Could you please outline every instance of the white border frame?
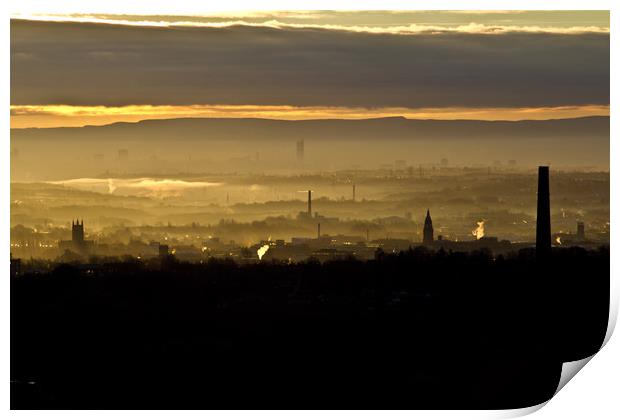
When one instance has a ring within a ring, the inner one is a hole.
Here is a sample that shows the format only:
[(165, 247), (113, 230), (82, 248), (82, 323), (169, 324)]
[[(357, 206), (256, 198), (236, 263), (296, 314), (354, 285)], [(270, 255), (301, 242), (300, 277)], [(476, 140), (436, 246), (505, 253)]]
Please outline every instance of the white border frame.
[[(620, 365), (618, 357), (620, 346), (616, 337), (610, 341), (576, 379), (572, 381), (547, 404), (523, 410), (487, 411), (392, 411), (383, 412), (365, 411), (344, 412), (264, 411), (260, 412), (212, 411), (207, 414), (212, 418), (231, 419), (249, 416), (258, 420), (288, 419), (292, 417), (313, 420), (318, 417), (339, 418), (346, 416), (365, 418), (387, 417), (397, 419), (410, 419), (413, 415), (425, 418), (483, 418), (512, 417), (535, 411), (542, 406), (548, 406), (534, 414), (536, 418), (582, 419), (586, 416), (597, 419), (620, 419), (620, 402), (616, 395), (620, 385)], [(266, 10), (490, 10), (611, 10), (611, 75), (619, 74), (615, 49), (619, 45), (615, 33), (618, 9), (613, 2), (593, 0), (585, 2), (566, 0), (562, 2), (525, 0), (521, 1), (449, 1), (437, 0), (414, 4), (410, 1), (400, 0), (335, 0), (294, 1), (270, 0), (261, 2), (238, 0), (229, 0), (224, 3), (212, 4), (204, 2), (204, 11)], [(2, 119), (2, 146), (0, 152), (2, 181), (0, 187), (4, 202), (1, 212), (0, 230), (6, 251), (0, 262), (2, 273), (0, 294), (3, 300), (1, 307), (2, 343), (0, 347), (3, 361), (2, 365), (1, 398), (7, 411), (9, 407), (9, 330), (10, 300), (8, 275), (9, 262), (6, 257), (10, 250), (9, 244), (10, 210), (8, 204), (10, 193), (10, 163), (9, 118)], [(28, 3), (37, 3), (30, 0), (14, 0), (2, 4), (5, 14), (0, 26), (4, 40), (2, 44), (4, 60), (2, 71), (5, 88), (2, 93), (7, 112), (10, 101), (9, 51), (10, 47), (9, 15)], [(107, 0), (106, 5), (125, 5), (129, 14), (136, 4), (147, 4), (152, 11), (175, 10), (180, 15), (197, 1), (177, 0), (173, 1), (145, 0), (131, 2), (115, 0)], [(59, 411), (43, 412), (13, 411), (9, 415), (21, 418), (28, 418), (43, 415), (47, 419), (95, 418), (108, 419), (111, 413), (96, 411)], [(618, 268), (619, 254), (617, 248), (611, 246), (611, 296), (610, 327), (605, 341), (609, 340), (617, 318), (619, 273)], [(611, 112), (610, 168), (616, 169), (619, 163), (618, 132), (618, 118)], [(612, 188), (610, 201), (611, 221), (611, 241), (615, 246), (617, 236), (614, 222), (618, 221), (618, 196)], [(130, 418), (146, 415), (150, 418), (169, 419), (170, 413), (160, 412), (114, 412), (114, 416)], [(206, 413), (184, 410), (173, 415), (188, 418), (203, 418)], [(619, 86), (612, 75), (610, 82), (611, 95), (610, 104), (616, 101)], [(54, 3), (90, 5), (96, 2), (74, 0), (54, 1)], [(611, 186), (619, 184), (616, 170), (611, 170)], [(39, 0), (39, 4), (51, 1)]]

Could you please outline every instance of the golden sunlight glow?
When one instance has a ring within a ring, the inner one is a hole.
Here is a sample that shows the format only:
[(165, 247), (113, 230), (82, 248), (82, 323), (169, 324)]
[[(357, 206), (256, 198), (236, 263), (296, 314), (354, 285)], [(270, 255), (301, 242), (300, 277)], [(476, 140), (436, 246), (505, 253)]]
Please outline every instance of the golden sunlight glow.
[(396, 107), (374, 108), (348, 107), (300, 107), (285, 105), (181, 105), (177, 106), (167, 105), (156, 106), (150, 105), (133, 105), (116, 107), (55, 105), (12, 105), (10, 109), (11, 117), (11, 128), (44, 127), (75, 127), (87, 125), (103, 125), (118, 122), (134, 122), (149, 119), (190, 118), (262, 118), (296, 120), (337, 118), (342, 119), (357, 119), (401, 116), (411, 119), (427, 119), (450, 120), (462, 119), (477, 120), (505, 120), (510, 121), (573, 118), (591, 116), (609, 116), (609, 105), (589, 105), (531, 108), (471, 108), (457, 107), (435, 108), (402, 108)]

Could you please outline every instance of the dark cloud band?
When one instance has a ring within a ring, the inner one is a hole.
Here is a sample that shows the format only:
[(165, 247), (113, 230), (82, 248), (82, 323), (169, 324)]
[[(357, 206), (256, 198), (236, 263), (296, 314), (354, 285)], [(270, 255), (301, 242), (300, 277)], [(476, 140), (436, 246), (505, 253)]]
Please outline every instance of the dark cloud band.
[(593, 33), (573, 34), (511, 33), (495, 35), (462, 33), (402, 35), (360, 33), (317, 29), (280, 29), (238, 26), (223, 28), (168, 27), (164, 28), (81, 23), (57, 23), (13, 20), (11, 24), (11, 104), (119, 105), (136, 104), (242, 104), (315, 106), (402, 107), (539, 107), (572, 104), (609, 104), (609, 35)]

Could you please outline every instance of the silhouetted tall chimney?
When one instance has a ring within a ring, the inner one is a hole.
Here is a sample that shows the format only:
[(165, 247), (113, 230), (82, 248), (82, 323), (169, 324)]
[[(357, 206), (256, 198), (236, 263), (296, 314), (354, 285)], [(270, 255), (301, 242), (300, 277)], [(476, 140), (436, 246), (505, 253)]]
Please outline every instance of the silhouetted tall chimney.
[(308, 190), (308, 217), (312, 217), (312, 191), (310, 190)]
[(322, 224), (318, 223), (317, 230), (317, 239), (320, 239), (321, 235), (321, 225)]
[(356, 199), (356, 188), (355, 184), (353, 184), (352, 189), (352, 200), (355, 201)]
[(540, 166), (538, 174), (537, 216), (536, 233), (536, 250), (537, 256), (544, 257), (549, 255), (551, 251), (551, 236), (550, 213), (549, 173), (549, 166)]

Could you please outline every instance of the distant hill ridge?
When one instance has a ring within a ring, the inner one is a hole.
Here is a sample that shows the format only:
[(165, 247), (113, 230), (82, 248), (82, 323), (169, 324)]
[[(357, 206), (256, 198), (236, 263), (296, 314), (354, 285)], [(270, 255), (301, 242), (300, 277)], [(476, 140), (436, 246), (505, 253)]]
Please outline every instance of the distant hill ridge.
[(100, 126), (11, 129), (11, 141), (36, 140), (56, 140), (104, 141), (111, 138), (125, 141), (138, 140), (168, 140), (177, 139), (203, 141), (216, 140), (236, 141), (291, 140), (303, 138), (307, 140), (430, 140), (487, 139), (550, 138), (585, 139), (610, 137), (610, 121), (608, 116), (596, 116), (570, 119), (506, 121), (454, 120), (423, 120), (394, 117), (363, 119), (282, 120), (253, 118), (198, 118), (152, 119), (133, 123), (121, 122)]

